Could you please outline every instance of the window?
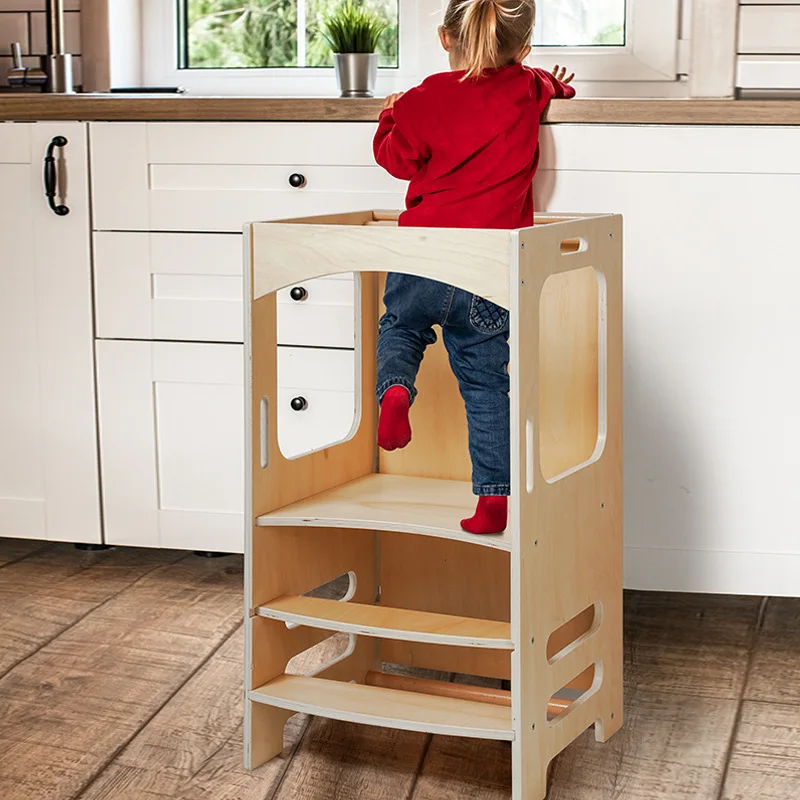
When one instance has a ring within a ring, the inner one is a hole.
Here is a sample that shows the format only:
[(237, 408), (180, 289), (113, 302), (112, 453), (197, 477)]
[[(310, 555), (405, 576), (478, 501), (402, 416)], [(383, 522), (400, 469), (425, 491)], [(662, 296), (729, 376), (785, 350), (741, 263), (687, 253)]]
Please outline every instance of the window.
[(538, 7), (537, 22), (534, 38), (535, 45), (544, 46), (574, 47), (595, 46), (624, 46), (626, 42), (626, 0), (562, 0), (556, 2), (540, 0)]
[[(142, 78), (147, 85), (185, 85), (190, 91), (227, 94), (335, 95), (331, 56), (320, 30), (321, 18), (340, 0), (140, 0), (143, 4), (143, 47)], [(562, 62), (576, 72), (578, 81), (594, 82), (600, 92), (626, 94), (621, 87), (615, 91), (612, 86), (621, 82), (676, 82), (677, 72), (679, 15), (682, 0), (539, 0), (532, 63), (546, 67)], [(446, 0), (366, 0), (385, 17), (388, 27), (379, 50), (380, 62), (377, 95), (408, 88), (428, 74), (446, 69), (448, 63), (438, 44), (436, 33)]]
[[(219, 69), (309, 67), (331, 67), (333, 62), (327, 42), (321, 33), (322, 22), (326, 14), (338, 6), (342, 0), (178, 0), (179, 67), (186, 69)], [(383, 19), (387, 26), (379, 47), (379, 66), (393, 68), (398, 67), (398, 0), (370, 0), (370, 5)]]

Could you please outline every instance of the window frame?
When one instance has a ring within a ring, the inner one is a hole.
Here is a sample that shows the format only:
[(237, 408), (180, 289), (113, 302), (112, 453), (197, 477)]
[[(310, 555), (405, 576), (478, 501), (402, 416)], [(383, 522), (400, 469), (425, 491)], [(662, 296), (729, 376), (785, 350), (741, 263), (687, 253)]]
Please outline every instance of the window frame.
[[(145, 85), (168, 85), (181, 86), (193, 93), (228, 95), (312, 96), (330, 96), (336, 89), (333, 68), (301, 67), (237, 69), (178, 69), (178, 38), (176, 4), (175, 0), (142, 0), (142, 77)], [(375, 95), (386, 94), (406, 88), (420, 73), (418, 54), (425, 28), (429, 34), (435, 33), (436, 26), (431, 24), (431, 5), (438, 11), (438, 0), (399, 0), (399, 36), (398, 67), (379, 68)]]
[(566, 64), (579, 81), (598, 82), (676, 81), (678, 71), (678, 62), (681, 0), (626, 0), (626, 44), (622, 46), (552, 47), (538, 46), (533, 49), (531, 61), (534, 65), (549, 68), (558, 63)]
[[(626, 44), (622, 46), (554, 47), (536, 46), (528, 62), (548, 69), (555, 63), (566, 63), (580, 82), (612, 84), (632, 85), (637, 82), (676, 82), (678, 67), (681, 0), (626, 0)], [(174, 0), (142, 0), (142, 77), (145, 85), (179, 85), (194, 93), (227, 95), (330, 96), (336, 91), (332, 68), (178, 69), (177, 17)], [(441, 21), (446, 0), (399, 0), (399, 67), (379, 69), (376, 90), (377, 97), (405, 89), (429, 74), (447, 69), (447, 58), (438, 45), (436, 30)]]

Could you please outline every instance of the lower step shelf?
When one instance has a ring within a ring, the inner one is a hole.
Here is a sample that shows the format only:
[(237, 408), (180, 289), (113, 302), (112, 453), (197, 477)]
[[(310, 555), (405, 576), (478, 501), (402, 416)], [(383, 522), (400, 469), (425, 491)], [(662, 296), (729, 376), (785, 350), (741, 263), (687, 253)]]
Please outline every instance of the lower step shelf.
[(486, 703), (316, 678), (283, 675), (263, 686), (247, 693), (250, 700), (289, 710), (338, 720), (396, 729), (465, 737), (512, 741), (514, 737), (510, 708)]

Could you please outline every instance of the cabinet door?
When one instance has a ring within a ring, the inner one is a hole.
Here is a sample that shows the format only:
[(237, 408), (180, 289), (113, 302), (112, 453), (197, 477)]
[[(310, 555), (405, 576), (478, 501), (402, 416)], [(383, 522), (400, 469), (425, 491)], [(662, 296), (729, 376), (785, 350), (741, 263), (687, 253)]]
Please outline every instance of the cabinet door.
[(244, 493), (243, 349), (241, 345), (122, 341), (97, 341), (97, 356), (100, 441), (106, 542), (116, 544), (179, 548), (209, 551), (239, 552), (243, 551)]
[[(101, 541), (93, 374), (90, 242), (86, 126), (79, 123), (0, 124), (0, 353), (0, 536), (7, 536), (96, 543)], [(69, 206), (69, 214), (60, 217), (50, 210), (43, 190), (43, 160), (50, 141), (58, 135), (67, 138), (66, 147), (56, 149), (59, 202)]]
[[(797, 535), (795, 499), (800, 477), (800, 370), (796, 368), (800, 326), (797, 304), (800, 282), (793, 236), (800, 185), (800, 159), (793, 144), (798, 131), (621, 129), (607, 135), (621, 137), (621, 147), (609, 146), (602, 163), (614, 171), (593, 171), (578, 163), (605, 129), (558, 131), (558, 172), (543, 175), (538, 187), (541, 209), (622, 212), (625, 226), (625, 495), (626, 583), (631, 588), (710, 592), (800, 595), (800, 540)], [(643, 172), (644, 152), (652, 152), (654, 161), (671, 159), (659, 172)], [(669, 144), (691, 138), (686, 152)], [(797, 174), (769, 174), (782, 169)]]
[(401, 207), (407, 186), (375, 165), (371, 151), (375, 125), (371, 123), (91, 123), (94, 220), (95, 230), (191, 231), (240, 232), (246, 221), (290, 218), (376, 208)]

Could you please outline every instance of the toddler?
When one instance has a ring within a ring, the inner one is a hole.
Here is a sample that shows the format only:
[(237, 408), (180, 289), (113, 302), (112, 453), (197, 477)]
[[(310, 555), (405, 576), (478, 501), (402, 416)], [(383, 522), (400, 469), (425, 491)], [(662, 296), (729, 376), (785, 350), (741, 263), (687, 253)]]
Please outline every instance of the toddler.
[[(552, 72), (522, 66), (529, 52), (535, 18), (534, 0), (450, 0), (439, 34), (452, 71), (431, 76), (413, 90), (387, 98), (374, 142), (375, 159), (393, 176), (410, 182), (401, 226), (461, 228), (519, 228), (533, 225), (532, 182), (539, 159), (538, 138), (541, 117), (551, 99), (575, 96), (563, 69)], [(384, 314), (379, 327), (377, 397), (380, 407), (377, 444), (386, 451), (404, 447), (412, 440), (408, 413), (416, 394), (415, 381), (425, 348), (437, 340), (433, 327), (438, 324), (466, 407), (474, 494), (478, 495), (476, 514), (460, 523), (464, 530), (481, 534), (498, 533), (506, 529), (510, 488), (510, 444), (508, 311), (485, 299), (449, 285), (419, 277), (390, 273), (387, 277)]]

